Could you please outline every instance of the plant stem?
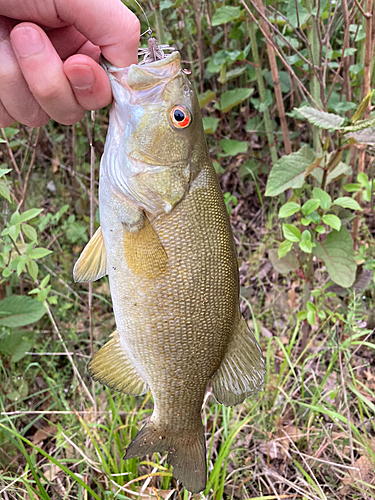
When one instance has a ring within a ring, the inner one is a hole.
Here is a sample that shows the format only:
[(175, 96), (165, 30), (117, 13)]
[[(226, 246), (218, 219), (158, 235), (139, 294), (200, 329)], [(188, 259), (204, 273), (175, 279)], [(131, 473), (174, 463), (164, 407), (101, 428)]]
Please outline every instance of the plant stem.
[[(313, 16), (310, 17), (311, 27), (307, 34), (311, 49), (311, 58), (314, 68), (320, 67), (320, 54), (317, 24), (320, 21)], [(310, 92), (316, 102), (322, 107), (322, 103), (319, 82), (314, 69), (310, 84)], [(313, 126), (313, 148), (315, 153), (321, 153), (321, 142), (322, 130), (315, 126)], [(311, 4), (310, 0), (306, 0), (306, 7), (308, 11), (311, 11), (315, 3)], [(321, 89), (324, 93), (324, 88)]]
[[(289, 130), (287, 125), (285, 112), (278, 71), (275, 52), (271, 40), (271, 34), (269, 26), (262, 17), (260, 21), (263, 31), (267, 34), (266, 40), (268, 56), (274, 88), (278, 112), (281, 125), (284, 143), (285, 152), (288, 156), (292, 151), (289, 134)], [(263, 15), (265, 14), (264, 7), (262, 0), (254, 0), (259, 10)]]
[[(260, 100), (263, 104), (265, 101), (265, 89), (263, 77), (260, 63), (259, 52), (256, 38), (255, 29), (255, 23), (252, 21), (246, 23), (250, 39), (253, 58), (255, 64), (258, 89)], [(272, 133), (272, 124), (269, 110), (270, 109), (266, 108), (263, 113), (266, 133), (271, 154), (272, 163), (275, 164), (278, 160), (274, 137)]]
[[(370, 16), (365, 17), (366, 31), (365, 56), (364, 65), (364, 80), (362, 92), (362, 100), (370, 91), (371, 61), (374, 48), (372, 29), (372, 17)], [(360, 215), (357, 215), (353, 222), (352, 236), (354, 249), (357, 249), (358, 245), (358, 233), (360, 221)], [(364, 146), (359, 152), (358, 159), (358, 173), (364, 172), (364, 169), (366, 150)], [(367, 13), (371, 14), (373, 6), (373, 0), (367, 0)], [(361, 205), (362, 192), (360, 190), (356, 197), (356, 201)], [(369, 117), (369, 107), (364, 114), (365, 119)]]

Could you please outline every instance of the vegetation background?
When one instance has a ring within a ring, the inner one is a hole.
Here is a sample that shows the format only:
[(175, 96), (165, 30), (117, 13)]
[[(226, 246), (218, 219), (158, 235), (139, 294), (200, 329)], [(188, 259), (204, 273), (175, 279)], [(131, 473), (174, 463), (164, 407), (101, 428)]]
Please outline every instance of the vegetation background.
[[(209, 474), (205, 497), (217, 499), (300, 499), (375, 498), (375, 405), (374, 270), (375, 266), (373, 189), (375, 126), (372, 109), (375, 74), (373, 56), (375, 33), (373, 0), (300, 0), (260, 1), (163, 0), (159, 3), (141, 2), (159, 42), (177, 47), (200, 99), (210, 153), (219, 176), (237, 244), (241, 286), (241, 310), (260, 341), (268, 366), (264, 391), (234, 408), (224, 408), (208, 393), (204, 404)], [(152, 410), (151, 397), (135, 398), (113, 393), (90, 380), (85, 367), (89, 358), (106, 340), (115, 327), (107, 278), (88, 286), (73, 284), (71, 268), (98, 224), (97, 177), (108, 121), (108, 110), (102, 110), (67, 128), (52, 122), (38, 131), (16, 124), (1, 131), (0, 152), (0, 499), (101, 499), (170, 498), (187, 500), (191, 495), (176, 484), (163, 456), (123, 461), (124, 450)], [(139, 15), (144, 31), (149, 25), (136, 3), (128, 4)]]

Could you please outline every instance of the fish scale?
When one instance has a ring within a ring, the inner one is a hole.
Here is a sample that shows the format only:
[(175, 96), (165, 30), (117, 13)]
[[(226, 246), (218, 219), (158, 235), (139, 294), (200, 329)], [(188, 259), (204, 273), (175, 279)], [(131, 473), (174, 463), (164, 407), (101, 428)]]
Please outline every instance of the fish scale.
[[(99, 185), (100, 228), (84, 250), (74, 269), (76, 281), (92, 280), (108, 274), (117, 329), (109, 341), (89, 362), (89, 371), (93, 378), (114, 389), (133, 394), (142, 394), (149, 388), (154, 398), (154, 410), (152, 416), (128, 447), (125, 458), (166, 451), (175, 476), (190, 492), (200, 492), (206, 485), (205, 442), (201, 411), (207, 385), (211, 379), (214, 396), (223, 404), (234, 405), (260, 389), (264, 378), (264, 359), (255, 339), (241, 316), (239, 308), (239, 280), (236, 252), (229, 218), (214, 168), (208, 154), (197, 97), (185, 74), (181, 71), (179, 54), (175, 52), (164, 59), (124, 69), (105, 66), (111, 82), (114, 97), (104, 154), (102, 158)], [(185, 128), (179, 130), (179, 122), (173, 122), (175, 106), (179, 111), (178, 117)]]

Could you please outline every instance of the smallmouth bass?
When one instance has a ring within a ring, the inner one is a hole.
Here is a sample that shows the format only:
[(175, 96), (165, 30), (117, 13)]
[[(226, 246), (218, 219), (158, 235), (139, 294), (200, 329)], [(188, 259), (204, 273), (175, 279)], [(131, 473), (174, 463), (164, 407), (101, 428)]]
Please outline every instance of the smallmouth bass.
[(93, 379), (126, 394), (142, 395), (150, 388), (154, 401), (153, 415), (127, 448), (125, 459), (158, 452), (168, 452), (168, 463), (173, 466), (173, 474), (191, 493), (201, 492), (206, 486), (206, 453), (201, 411), (207, 385), (211, 379), (213, 394), (219, 402), (229, 406), (237, 404), (262, 387), (265, 371), (264, 359), (257, 343), (241, 315), (239, 305), (239, 280), (236, 253), (229, 218), (214, 168), (208, 153), (197, 96), (181, 67), (180, 54), (175, 51), (168, 56), (124, 69), (105, 64), (114, 96), (104, 153), (101, 160), (99, 189), (100, 227), (83, 251), (74, 268), (74, 279), (79, 282), (95, 281), (108, 273), (117, 329), (90, 362), (88, 368)]

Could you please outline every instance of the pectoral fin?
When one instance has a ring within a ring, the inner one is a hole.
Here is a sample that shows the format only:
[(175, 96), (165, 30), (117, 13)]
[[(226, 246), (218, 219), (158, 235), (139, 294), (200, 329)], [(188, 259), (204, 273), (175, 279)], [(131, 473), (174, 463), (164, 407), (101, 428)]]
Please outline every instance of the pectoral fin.
[(265, 363), (262, 353), (254, 336), (249, 329), (245, 321), (241, 316), (226, 355), (220, 367), (212, 379), (212, 386), (214, 395), (219, 402), (227, 406), (232, 406), (240, 403), (251, 394), (260, 390), (264, 381), (265, 373)]
[(74, 267), (73, 272), (74, 282), (90, 282), (95, 281), (107, 274), (106, 263), (106, 252), (101, 228), (100, 226), (84, 249)]
[(141, 395), (147, 392), (148, 386), (140, 376), (131, 361), (126, 355), (122, 349), (119, 340), (119, 335), (116, 329), (111, 335), (111, 340), (104, 345), (96, 354), (88, 364), (88, 370), (91, 377), (95, 380), (111, 388), (127, 394), (137, 395)]
[(147, 217), (143, 214), (142, 220), (137, 225), (136, 231), (124, 224), (124, 248), (126, 261), (130, 269), (135, 275), (146, 278), (155, 278), (167, 271), (168, 267), (168, 257), (162, 244), (159, 237), (150, 223)]

